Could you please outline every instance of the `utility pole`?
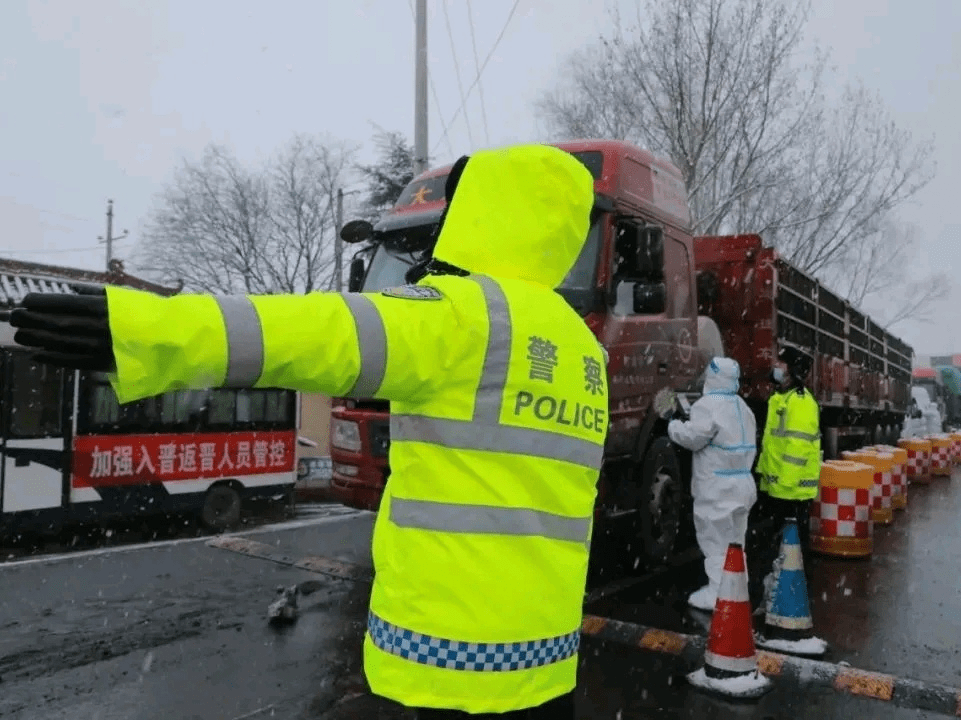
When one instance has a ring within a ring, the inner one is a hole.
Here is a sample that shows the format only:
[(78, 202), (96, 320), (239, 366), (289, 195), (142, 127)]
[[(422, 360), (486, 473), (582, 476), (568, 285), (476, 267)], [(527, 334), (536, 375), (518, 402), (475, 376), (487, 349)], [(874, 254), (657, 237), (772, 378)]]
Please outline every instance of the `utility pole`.
[(98, 240), (106, 243), (106, 270), (108, 273), (111, 269), (110, 265), (113, 258), (112, 254), (113, 250), (113, 242), (125, 238), (128, 234), (128, 230), (124, 229), (121, 235), (117, 236), (113, 236), (113, 200), (108, 198), (107, 214), (106, 236), (98, 236)]
[(416, 0), (415, 31), (415, 100), (413, 172), (415, 177), (428, 169), (428, 107), (427, 96), (428, 76), (426, 0)]
[(338, 293), (342, 291), (342, 265), (343, 243), (341, 236), (341, 232), (343, 225), (343, 204), (344, 192), (342, 188), (338, 188), (335, 220), (334, 259), (335, 289)]
[(344, 209), (343, 204), (345, 195), (353, 195), (362, 191), (358, 190), (349, 190), (345, 192), (342, 188), (338, 188), (337, 192), (334, 216), (335, 227), (334, 246), (334, 287), (338, 292), (342, 290), (343, 283), (342, 278), (343, 242), (341, 234), (344, 225), (343, 216)]

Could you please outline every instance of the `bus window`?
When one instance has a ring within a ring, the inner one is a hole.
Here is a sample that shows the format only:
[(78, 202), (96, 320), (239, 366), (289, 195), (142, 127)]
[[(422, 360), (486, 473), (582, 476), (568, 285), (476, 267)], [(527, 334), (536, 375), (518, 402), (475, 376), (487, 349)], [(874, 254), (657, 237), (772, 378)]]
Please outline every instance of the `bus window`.
[(156, 427), (160, 421), (162, 409), (162, 396), (155, 396), (141, 400), (136, 403), (138, 412), (136, 418), (136, 424), (138, 429), (148, 431)]
[(242, 389), (180, 390), (119, 405), (113, 388), (102, 374), (91, 374), (84, 376), (77, 419), (78, 433), (82, 435), (103, 433), (110, 434), (171, 432), (228, 432), (236, 430), (287, 429), (294, 427), (295, 394), (290, 391), (277, 389)]
[(264, 422), (265, 416), (265, 392), (261, 390), (249, 391), (251, 390), (242, 390), (237, 392), (237, 411), (236, 420), (240, 423), (260, 423)]
[(236, 391), (219, 389), (211, 391), (208, 401), (208, 420), (212, 425), (219, 426), (231, 426), (234, 422), (237, 403)]
[(80, 423), (82, 432), (88, 426), (98, 432), (137, 431), (147, 431), (156, 426), (160, 416), (157, 398), (152, 397), (125, 404), (121, 406), (110, 383), (94, 380), (89, 384), (88, 415), (85, 422)]
[(285, 424), (289, 424), (291, 420), (291, 408), (290, 395), (283, 391), (277, 390), (265, 391), (265, 415), (264, 420), (269, 423)]
[(91, 424), (98, 427), (115, 426), (119, 423), (120, 409), (114, 390), (109, 384), (91, 384), (90, 389), (91, 396), (90, 400)]
[(23, 438), (57, 436), (62, 434), (62, 415), (63, 373), (61, 369), (31, 361), (27, 356), (14, 353), (9, 356), (10, 407), (7, 425), (11, 436)]
[(207, 391), (181, 390), (163, 396), (160, 422), (164, 425), (200, 425), (201, 418), (207, 399)]

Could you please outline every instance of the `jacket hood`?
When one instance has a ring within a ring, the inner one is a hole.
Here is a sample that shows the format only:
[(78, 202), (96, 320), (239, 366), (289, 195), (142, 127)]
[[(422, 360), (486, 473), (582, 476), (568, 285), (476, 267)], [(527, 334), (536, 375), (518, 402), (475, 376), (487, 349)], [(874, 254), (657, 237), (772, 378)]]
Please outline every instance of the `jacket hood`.
[(714, 357), (706, 370), (703, 394), (713, 393), (718, 394), (736, 394), (739, 388), (740, 372), (739, 364), (733, 359), (718, 357)]
[(586, 240), (594, 197), (592, 176), (580, 161), (565, 151), (546, 145), (523, 145), (477, 152), (470, 157), (459, 180), (433, 253), (434, 258), (471, 272), (495, 277), (524, 280), (554, 289), (558, 287), (573, 266)]

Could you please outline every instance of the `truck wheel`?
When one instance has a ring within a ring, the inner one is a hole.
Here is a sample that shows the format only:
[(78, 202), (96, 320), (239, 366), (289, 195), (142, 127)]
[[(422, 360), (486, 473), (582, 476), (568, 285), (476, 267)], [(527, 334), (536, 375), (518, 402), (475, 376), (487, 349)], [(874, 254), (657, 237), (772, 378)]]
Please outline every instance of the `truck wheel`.
[(205, 525), (214, 530), (225, 530), (238, 524), (241, 517), (241, 498), (239, 493), (234, 487), (221, 483), (210, 488), (206, 494), (202, 511), (202, 519)]
[(678, 535), (684, 498), (684, 490), (679, 460), (669, 439), (665, 437), (656, 437), (645, 456), (642, 466), (640, 482), (639, 528), (640, 538), (647, 560), (654, 563), (665, 561), (673, 552)]

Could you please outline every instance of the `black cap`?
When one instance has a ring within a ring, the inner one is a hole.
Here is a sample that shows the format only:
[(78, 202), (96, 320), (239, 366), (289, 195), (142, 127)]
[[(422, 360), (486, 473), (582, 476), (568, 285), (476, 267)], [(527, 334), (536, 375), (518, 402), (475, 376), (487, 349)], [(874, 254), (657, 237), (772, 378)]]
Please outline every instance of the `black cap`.
[(803, 380), (807, 378), (813, 364), (813, 360), (812, 356), (794, 347), (786, 346), (779, 351), (778, 358), (787, 365), (790, 374), (798, 380)]

